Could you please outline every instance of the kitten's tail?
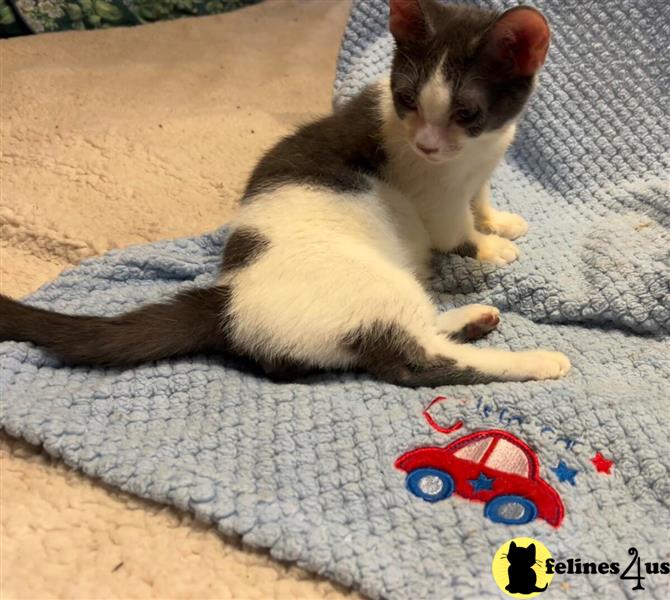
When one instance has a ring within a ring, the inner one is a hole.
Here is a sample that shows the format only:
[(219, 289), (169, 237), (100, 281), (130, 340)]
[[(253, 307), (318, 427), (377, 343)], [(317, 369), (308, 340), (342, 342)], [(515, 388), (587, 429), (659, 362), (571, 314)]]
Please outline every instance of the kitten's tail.
[(24, 305), (0, 294), (0, 341), (27, 341), (45, 347), (67, 363), (108, 366), (127, 366), (185, 354), (207, 351), (224, 351), (227, 345), (227, 310), (230, 300), (230, 289), (225, 286), (183, 291), (169, 301), (147, 305), (122, 315), (109, 317), (73, 316)]

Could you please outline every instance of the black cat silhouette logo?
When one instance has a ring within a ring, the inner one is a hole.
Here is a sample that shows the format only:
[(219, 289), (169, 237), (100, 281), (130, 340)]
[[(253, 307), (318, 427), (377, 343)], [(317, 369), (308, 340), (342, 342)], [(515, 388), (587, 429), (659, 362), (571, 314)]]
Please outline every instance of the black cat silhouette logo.
[(548, 575), (545, 565), (546, 560), (553, 557), (548, 549), (540, 542), (531, 538), (514, 538), (500, 547), (493, 558), (492, 571), (494, 579), (499, 588), (508, 595), (517, 598), (531, 598), (540, 594), (546, 590), (553, 577), (553, 573)]

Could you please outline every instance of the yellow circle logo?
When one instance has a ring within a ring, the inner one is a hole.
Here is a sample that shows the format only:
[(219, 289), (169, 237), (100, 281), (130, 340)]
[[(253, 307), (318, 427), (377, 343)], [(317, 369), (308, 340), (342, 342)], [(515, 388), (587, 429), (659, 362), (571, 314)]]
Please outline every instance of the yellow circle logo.
[(547, 559), (552, 558), (551, 553), (542, 543), (528, 537), (517, 537), (503, 544), (495, 553), (492, 564), (492, 572), (494, 580), (500, 589), (508, 595), (517, 598), (533, 598), (546, 590), (555, 574), (547, 574), (545, 565)]

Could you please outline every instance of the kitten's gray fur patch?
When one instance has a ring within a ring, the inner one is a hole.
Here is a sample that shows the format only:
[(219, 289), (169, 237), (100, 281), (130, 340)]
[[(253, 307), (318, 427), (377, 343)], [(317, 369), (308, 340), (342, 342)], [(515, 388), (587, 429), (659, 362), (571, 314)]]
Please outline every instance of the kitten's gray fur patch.
[(278, 382), (290, 382), (305, 376), (313, 371), (307, 364), (287, 358), (282, 358), (277, 357), (270, 359), (259, 359), (258, 362), (266, 375), (271, 379)]
[(469, 327), (466, 325), (458, 331), (454, 332), (448, 334), (448, 337), (452, 340), (458, 343), (466, 343), (478, 338), (471, 337)]
[(452, 253), (463, 257), (476, 258), (477, 254), (477, 247), (474, 243), (470, 242), (465, 242), (453, 250)]
[(369, 174), (381, 179), (381, 172), (387, 158), (382, 145), (381, 132), (382, 116), (379, 109), (378, 92), (374, 87), (368, 87), (359, 95), (329, 116), (302, 127), (295, 133), (283, 139), (263, 156), (251, 175), (243, 199), (247, 201), (260, 192), (270, 190), (282, 185), (292, 183), (322, 186), (340, 192), (359, 192), (371, 189)]
[(269, 247), (270, 241), (261, 232), (254, 228), (248, 227), (239, 227), (232, 232), (225, 245), (222, 262), (221, 271), (227, 271), (245, 267), (250, 264)]
[(357, 356), (358, 365), (380, 379), (394, 384), (412, 387), (464, 384), (465, 385), (491, 382), (491, 377), (470, 367), (458, 367), (454, 359), (443, 357), (430, 359), (416, 340), (401, 328), (396, 325), (377, 322), (370, 326), (357, 329), (347, 334), (343, 340), (343, 345)]
[(467, 324), (459, 330), (451, 333), (447, 336), (454, 341), (460, 343), (467, 343), (482, 338), (491, 333), (492, 329), (488, 330), (480, 329), (472, 324)]

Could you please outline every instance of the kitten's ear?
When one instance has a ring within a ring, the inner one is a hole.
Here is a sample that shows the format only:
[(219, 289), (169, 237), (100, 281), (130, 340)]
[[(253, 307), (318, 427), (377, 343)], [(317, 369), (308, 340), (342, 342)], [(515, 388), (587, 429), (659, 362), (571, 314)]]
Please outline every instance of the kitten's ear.
[(500, 16), (487, 35), (488, 39), (486, 47), (487, 52), (499, 68), (503, 68), (509, 75), (527, 77), (534, 75), (544, 63), (549, 46), (551, 34), (547, 20), (538, 10), (528, 7), (517, 7), (507, 11)]
[(398, 44), (407, 43), (424, 37), (430, 28), (427, 16), (424, 11), (421, 0), (390, 0), (389, 6), (390, 8), (389, 29)]
[(529, 551), (533, 558), (535, 557), (536, 553), (536, 547), (534, 543), (531, 543), (527, 548), (528, 552)]
[(508, 551), (508, 552), (516, 549), (516, 545), (514, 541), (511, 541), (510, 544)]

